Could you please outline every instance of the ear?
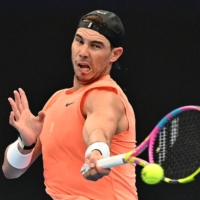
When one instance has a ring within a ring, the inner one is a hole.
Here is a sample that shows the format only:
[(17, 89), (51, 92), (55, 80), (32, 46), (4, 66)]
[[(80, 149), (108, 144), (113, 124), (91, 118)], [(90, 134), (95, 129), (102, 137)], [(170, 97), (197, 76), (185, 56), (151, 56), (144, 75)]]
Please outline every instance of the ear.
[(112, 51), (112, 56), (110, 62), (114, 62), (118, 60), (118, 58), (122, 55), (123, 51), (123, 48), (121, 47), (115, 47), (117, 48), (113, 48)]

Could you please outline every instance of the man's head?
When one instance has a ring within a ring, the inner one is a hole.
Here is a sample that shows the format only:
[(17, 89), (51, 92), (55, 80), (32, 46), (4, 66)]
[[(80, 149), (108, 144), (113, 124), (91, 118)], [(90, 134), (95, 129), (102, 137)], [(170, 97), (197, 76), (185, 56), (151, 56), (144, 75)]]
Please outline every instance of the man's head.
[[(88, 84), (89, 76), (91, 81), (92, 82), (104, 75), (109, 74), (111, 68), (114, 62), (114, 66), (118, 66), (116, 62), (123, 52), (122, 44), (122, 40), (124, 35), (124, 29), (121, 20), (114, 13), (106, 11), (98, 10), (97, 11), (93, 11), (87, 14), (80, 19), (73, 43), (72, 44), (72, 60), (74, 67), (75, 72), (75, 76), (78, 75), (77, 78), (82, 80), (84, 79)], [(85, 70), (83, 74), (78, 73), (81, 68)]]
[[(83, 16), (80, 20), (78, 26), (78, 28), (82, 27), (91, 29), (96, 31), (105, 36), (110, 42), (113, 47), (121, 47), (124, 34), (124, 28), (122, 23), (119, 17), (115, 14), (111, 12), (107, 11), (99, 10), (95, 10), (97, 11), (93, 11)], [(95, 17), (96, 15), (96, 19)]]

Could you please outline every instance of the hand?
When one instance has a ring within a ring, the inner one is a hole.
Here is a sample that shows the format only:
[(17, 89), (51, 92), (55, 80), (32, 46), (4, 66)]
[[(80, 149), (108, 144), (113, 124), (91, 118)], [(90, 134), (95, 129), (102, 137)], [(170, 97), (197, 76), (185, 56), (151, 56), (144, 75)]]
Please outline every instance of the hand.
[(29, 146), (33, 144), (36, 140), (40, 134), (43, 126), (43, 122), (45, 117), (45, 113), (42, 111), (39, 112), (37, 117), (34, 116), (30, 111), (28, 103), (25, 92), (20, 88), (19, 87), (19, 91), (14, 90), (14, 101), (12, 98), (8, 98), (8, 100), (12, 108), (10, 115), (9, 123), (14, 127), (17, 129), (21, 136), (24, 145)]
[(95, 181), (102, 178), (104, 176), (108, 175), (110, 173), (110, 169), (105, 169), (100, 167), (96, 165), (97, 161), (98, 160), (103, 158), (103, 157), (98, 150), (94, 150), (88, 155), (86, 159), (86, 163), (83, 166), (81, 170), (82, 175), (88, 180)]

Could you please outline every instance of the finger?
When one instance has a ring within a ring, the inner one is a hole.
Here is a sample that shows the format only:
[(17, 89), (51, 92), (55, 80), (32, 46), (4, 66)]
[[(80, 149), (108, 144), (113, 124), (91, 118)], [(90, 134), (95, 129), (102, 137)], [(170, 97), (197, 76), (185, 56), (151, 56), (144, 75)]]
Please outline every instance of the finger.
[(96, 167), (96, 168), (98, 172), (99, 173), (104, 175), (108, 175), (110, 173), (111, 169), (109, 168), (105, 168), (107, 169), (97, 166)]
[(95, 163), (94, 163), (90, 161), (89, 166), (90, 168), (94, 168), (95, 167)]
[(96, 165), (97, 160), (101, 158), (102, 156), (98, 150), (93, 150), (89, 155), (88, 159), (88, 163), (90, 168), (94, 168)]
[(98, 172), (94, 167), (93, 169), (89, 169), (88, 171), (91, 176), (102, 176), (102, 174), (98, 173)]
[(25, 93), (20, 87), (19, 90), (19, 95), (20, 93), (22, 107), (25, 109), (29, 109), (28, 101)]
[(9, 123), (14, 127), (17, 129), (17, 125), (15, 120), (14, 117), (14, 112), (12, 110), (9, 117)]
[(81, 171), (82, 174), (87, 180), (96, 181), (104, 176), (104, 174), (99, 173), (95, 168), (91, 169), (88, 164), (85, 163), (82, 168)]
[(12, 98), (8, 98), (8, 100), (12, 108), (12, 110), (16, 120), (18, 121), (20, 116), (20, 111), (19, 111), (15, 102)]
[(99, 173), (94, 169), (91, 169), (89, 170), (83, 175), (87, 180), (96, 181), (102, 178), (103, 176), (103, 175)]
[(13, 91), (14, 95), (15, 101), (17, 108), (18, 109), (20, 113), (24, 110), (23, 109), (21, 102), (21, 99), (19, 94), (18, 91), (15, 90)]
[(45, 116), (45, 112), (41, 111), (38, 113), (38, 121), (40, 121), (42, 123), (43, 122), (46, 115)]

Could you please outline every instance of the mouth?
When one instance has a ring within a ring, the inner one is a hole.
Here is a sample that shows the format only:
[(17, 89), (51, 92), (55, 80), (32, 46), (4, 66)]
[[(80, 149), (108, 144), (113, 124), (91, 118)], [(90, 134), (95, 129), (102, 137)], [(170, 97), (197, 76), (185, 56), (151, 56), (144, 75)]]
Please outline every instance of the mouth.
[(83, 71), (85, 72), (89, 72), (91, 68), (90, 67), (88, 64), (84, 63), (78, 63), (78, 67)]

